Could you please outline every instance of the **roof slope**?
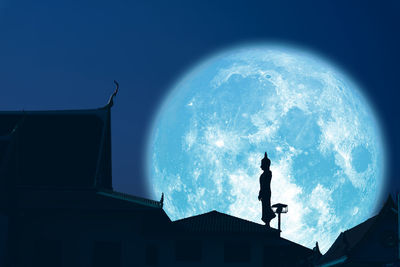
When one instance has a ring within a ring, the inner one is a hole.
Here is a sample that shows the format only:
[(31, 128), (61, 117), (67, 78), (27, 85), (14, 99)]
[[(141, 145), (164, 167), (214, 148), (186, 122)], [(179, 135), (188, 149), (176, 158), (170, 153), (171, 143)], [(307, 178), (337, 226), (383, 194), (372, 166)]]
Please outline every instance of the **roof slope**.
[(319, 262), (321, 264), (333, 261), (340, 258), (344, 256), (358, 244), (364, 236), (366, 232), (370, 229), (371, 225), (377, 220), (377, 216), (375, 216), (354, 227), (341, 233), (329, 249), (323, 256)]
[(273, 234), (279, 237), (279, 230), (265, 226), (260, 224), (236, 217), (229, 215), (213, 210), (213, 211), (206, 213), (182, 219), (173, 222), (173, 224), (187, 231), (194, 232), (230, 233), (266, 233)]
[[(273, 256), (268, 261), (271, 266), (298, 266), (293, 263), (305, 262), (308, 257), (312, 254), (312, 250), (301, 245), (280, 237), (280, 231), (276, 229), (263, 225), (213, 210), (213, 211), (206, 213), (182, 219), (173, 222), (173, 227), (171, 233), (175, 236), (182, 236), (187, 239), (190, 235), (199, 238), (212, 236), (225, 242), (232, 240), (245, 240), (258, 243), (264, 248), (263, 253)], [(288, 265), (282, 265), (282, 259), (286, 259)]]
[(145, 198), (140, 197), (127, 194), (110, 190), (102, 190), (97, 192), (97, 194), (103, 196), (108, 197), (114, 199), (125, 201), (130, 203), (134, 203), (139, 205), (151, 208), (160, 208), (160, 210), (163, 206), (163, 202), (159, 201), (152, 200)]
[[(377, 229), (383, 222), (389, 213), (397, 212), (396, 209), (397, 209), (396, 205), (390, 195), (383, 207), (377, 215), (352, 228), (341, 233), (329, 249), (321, 258), (318, 263), (318, 266), (332, 266), (328, 264), (336, 262), (338, 263), (343, 262), (350, 257), (355, 256), (359, 261), (358, 256), (366, 253), (361, 250), (365, 249), (364, 245), (368, 243), (369, 236), (374, 232), (378, 232), (383, 229)], [(364, 258), (372, 259), (371, 256), (373, 255), (365, 255)], [(376, 249), (380, 248), (376, 246), (375, 253), (379, 253)], [(375, 240), (374, 244), (375, 246), (377, 242)], [(395, 224), (394, 220), (392, 224)]]
[[(0, 111), (0, 141), (12, 135), (13, 143), (13, 164), (18, 167), (13, 173), (13, 177), (6, 177), (17, 181), (17, 186), (84, 187), (99, 187), (112, 189), (111, 172), (111, 153), (110, 108), (107, 104), (104, 108), (85, 110), (39, 111)], [(1, 145), (0, 150), (4, 150)]]

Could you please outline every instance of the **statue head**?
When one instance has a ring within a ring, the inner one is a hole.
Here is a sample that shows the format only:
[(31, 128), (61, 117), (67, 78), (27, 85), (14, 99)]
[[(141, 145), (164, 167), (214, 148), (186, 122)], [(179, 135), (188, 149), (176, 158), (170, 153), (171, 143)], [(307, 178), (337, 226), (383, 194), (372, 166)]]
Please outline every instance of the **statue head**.
[(261, 166), (260, 166), (262, 170), (268, 170), (270, 167), (271, 162), (267, 155), (266, 151), (264, 157), (261, 161)]

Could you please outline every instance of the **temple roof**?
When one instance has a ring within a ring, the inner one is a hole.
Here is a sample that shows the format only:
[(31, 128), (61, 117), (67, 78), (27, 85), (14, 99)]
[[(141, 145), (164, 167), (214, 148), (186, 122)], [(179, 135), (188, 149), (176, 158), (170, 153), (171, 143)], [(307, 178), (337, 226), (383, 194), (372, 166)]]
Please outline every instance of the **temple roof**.
[(106, 105), (105, 107), (96, 109), (80, 110), (19, 111), (0, 111), (0, 161), (5, 152), (5, 144), (11, 142), (13, 152), (10, 160), (18, 167), (13, 173), (13, 177), (3, 178), (16, 180), (18, 186), (47, 186), (95, 187), (112, 188), (111, 173), (111, 161), (110, 106)]
[[(368, 239), (372, 232), (380, 232), (379, 226), (383, 221), (385, 216), (390, 213), (397, 213), (397, 207), (393, 200), (390, 195), (380, 211), (377, 215), (372, 217), (358, 225), (345, 231), (341, 233), (329, 249), (321, 258), (318, 263), (318, 266), (332, 266), (339, 263), (344, 262), (350, 258), (357, 253), (360, 247), (364, 244), (369, 243)], [(375, 250), (375, 252), (370, 255), (365, 255), (365, 257), (371, 258), (374, 253), (380, 253)], [(364, 252), (360, 254), (366, 254)]]
[(15, 196), (13, 205), (19, 209), (26, 210), (42, 210), (48, 212), (54, 212), (66, 210), (72, 211), (87, 210), (97, 211), (116, 210), (141, 210), (145, 209), (150, 210), (162, 210), (162, 204), (161, 202), (135, 196), (110, 190), (98, 190), (94, 189), (90, 190), (64, 189), (55, 190), (54, 188), (50, 189), (38, 188), (21, 188), (15, 192)]
[(68, 211), (101, 211), (109, 210), (116, 211), (147, 210), (160, 212), (168, 218), (162, 209), (164, 201), (156, 201), (118, 192), (112, 190), (111, 155), (111, 108), (113, 104), (113, 99), (117, 93), (119, 85), (114, 81), (117, 87), (106, 105), (100, 108), (76, 110), (13, 111), (0, 111), (0, 208), (7, 211), (10, 207), (33, 211), (41, 210), (47, 212)]
[(350, 251), (359, 243), (371, 226), (376, 220), (378, 216), (375, 216), (346, 231), (340, 233), (338, 237), (329, 249), (323, 256), (319, 263), (320, 264), (331, 262), (335, 260), (339, 259), (344, 256)]
[(279, 237), (279, 230), (265, 226), (260, 224), (236, 217), (213, 210), (213, 211), (206, 213), (182, 219), (173, 222), (176, 226), (181, 227), (186, 231), (195, 232), (216, 232), (221, 233), (225, 232), (234, 233), (271, 233)]

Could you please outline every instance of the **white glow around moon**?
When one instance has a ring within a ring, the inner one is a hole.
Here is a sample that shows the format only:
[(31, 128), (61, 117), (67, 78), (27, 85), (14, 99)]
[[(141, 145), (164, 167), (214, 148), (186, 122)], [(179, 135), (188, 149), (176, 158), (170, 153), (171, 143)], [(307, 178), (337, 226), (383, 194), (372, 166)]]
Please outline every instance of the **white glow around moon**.
[[(282, 236), (311, 248), (317, 240), (323, 253), (329, 247), (340, 232), (354, 226), (371, 216), (383, 185), (384, 159), (384, 149), (378, 124), (369, 104), (360, 93), (360, 88), (332, 64), (311, 53), (289, 47), (263, 44), (232, 49), (211, 57), (192, 70), (175, 85), (160, 109), (154, 122), (147, 152), (147, 166), (150, 185), (156, 198), (165, 193), (165, 210), (173, 220), (215, 210), (261, 223), (261, 204), (257, 198), (259, 189), (260, 161), (265, 150), (271, 159), (272, 181), (272, 194), (271, 203), (286, 203), (290, 211), (282, 216)], [(271, 226), (276, 227), (276, 219), (271, 222)]]

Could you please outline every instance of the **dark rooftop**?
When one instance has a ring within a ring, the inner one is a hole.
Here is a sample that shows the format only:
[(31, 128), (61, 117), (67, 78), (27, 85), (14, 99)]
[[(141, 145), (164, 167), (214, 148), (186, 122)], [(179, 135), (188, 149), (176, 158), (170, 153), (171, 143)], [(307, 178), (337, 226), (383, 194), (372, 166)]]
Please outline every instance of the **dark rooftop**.
[(89, 211), (124, 210), (162, 210), (162, 203), (158, 201), (147, 199), (110, 190), (98, 190), (94, 189), (90, 190), (86, 189), (78, 190), (74, 188), (69, 188), (60, 189), (48, 188), (22, 187), (15, 193), (16, 197), (15, 204), (20, 208), (26, 210), (45, 210), (49, 212), (54, 212), (64, 210), (85, 210)]
[(354, 227), (341, 233), (329, 249), (324, 255), (320, 262), (321, 263), (329, 262), (337, 259), (347, 254), (351, 250), (359, 243), (371, 226), (376, 220), (378, 216), (375, 216)]
[(98, 191), (97, 194), (115, 199), (117, 199), (137, 204), (148, 207), (155, 208), (161, 208), (163, 207), (163, 203), (159, 201), (152, 200), (136, 196), (131, 195), (124, 193), (108, 190), (101, 190), (103, 191)]
[(110, 132), (110, 110), (108, 105), (102, 108), (85, 110), (35, 111), (0, 111), (0, 157), (4, 156), (6, 145), (13, 145), (10, 159), (17, 168), (10, 179), (17, 181), (17, 186), (52, 186), (99, 187), (111, 189), (111, 161)]
[(318, 263), (321, 267), (322, 266), (327, 263), (336, 261), (340, 259), (345, 259), (345, 256), (349, 255), (353, 251), (361, 244), (367, 235), (370, 229), (374, 228), (378, 221), (386, 212), (398, 209), (397, 208), (396, 205), (390, 195), (384, 205), (380, 211), (376, 216), (372, 217), (360, 224), (356, 226), (341, 233), (326, 253), (322, 257)]
[(271, 233), (279, 236), (279, 230), (265, 226), (260, 224), (236, 217), (229, 215), (213, 210), (213, 211), (206, 213), (182, 219), (173, 222), (176, 226), (181, 227), (186, 231), (195, 232), (205, 232), (222, 233), (226, 232), (233, 233)]

